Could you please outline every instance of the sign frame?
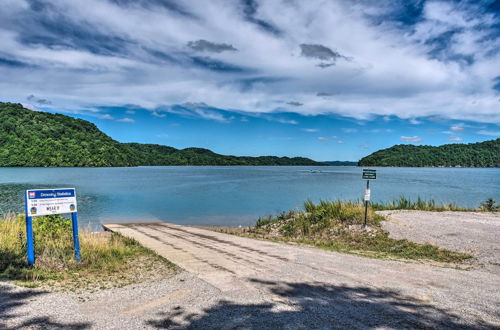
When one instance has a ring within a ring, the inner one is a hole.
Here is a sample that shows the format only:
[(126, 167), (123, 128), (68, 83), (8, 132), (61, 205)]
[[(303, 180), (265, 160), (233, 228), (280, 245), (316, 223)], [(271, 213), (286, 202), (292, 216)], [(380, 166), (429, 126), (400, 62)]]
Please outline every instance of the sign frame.
[[(80, 246), (78, 234), (78, 219), (76, 188), (57, 188), (55, 189), (30, 189), (26, 190), (24, 195), (25, 203), (26, 231), (27, 239), (27, 259), (29, 266), (34, 265), (35, 261), (33, 225), (33, 217), (57, 214), (71, 214), (72, 227), (74, 251), (75, 261), (81, 262), (80, 250)], [(38, 214), (38, 205), (47, 207)]]
[(27, 202), (26, 209), (30, 216), (39, 216), (70, 213), (77, 212), (76, 192), (74, 188), (62, 188), (60, 189), (35, 189), (27, 190)]

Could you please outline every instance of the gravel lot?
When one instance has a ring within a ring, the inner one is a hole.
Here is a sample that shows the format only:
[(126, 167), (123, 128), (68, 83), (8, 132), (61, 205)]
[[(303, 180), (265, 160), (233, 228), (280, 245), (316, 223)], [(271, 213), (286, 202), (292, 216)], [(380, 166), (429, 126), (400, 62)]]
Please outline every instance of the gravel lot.
[(383, 227), (390, 232), (391, 237), (398, 238), (404, 238), (419, 243), (431, 243), (452, 250), (468, 253), (476, 257), (478, 262), (488, 265), (495, 265), (500, 266), (500, 213), (482, 212), (436, 212), (399, 210), (397, 211), (381, 211), (377, 213), (384, 215), (389, 220), (383, 223)]
[[(371, 259), (310, 248), (256, 240), (194, 228), (166, 225), (160, 225), (122, 227), (125, 232), (143, 239), (148, 238), (150, 245), (159, 248), (162, 254), (170, 254), (183, 269), (189, 269), (169, 278), (86, 294), (47, 293), (0, 283), (0, 329), (42, 328), (107, 329), (167, 328), (176, 329), (256, 329), (409, 328), (483, 329), (500, 328), (500, 298), (497, 292), (500, 284), (500, 273), (496, 267), (476, 267), (468, 271), (438, 267), (427, 264)], [(460, 219), (471, 214), (455, 214)], [(475, 230), (470, 237), (477, 235)]]

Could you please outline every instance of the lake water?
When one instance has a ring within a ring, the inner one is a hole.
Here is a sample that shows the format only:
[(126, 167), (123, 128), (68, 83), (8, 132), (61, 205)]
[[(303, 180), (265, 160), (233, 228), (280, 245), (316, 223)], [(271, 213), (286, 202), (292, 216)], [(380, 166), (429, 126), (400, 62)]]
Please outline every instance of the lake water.
[[(294, 208), (300, 208), (304, 200), (309, 199), (316, 201), (338, 199), (346, 200), (362, 198), (366, 182), (361, 179), (361, 167), (217, 167), (145, 167), (123, 168), (0, 168), (0, 213), (8, 211), (23, 212), (23, 190), (33, 188), (72, 187), (77, 189), (80, 224), (97, 229), (102, 222), (137, 221), (161, 220), (180, 224), (253, 225), (259, 216), (265, 216)], [(372, 201), (389, 201), (403, 195), (412, 198), (420, 197), (448, 203), (452, 202), (465, 207), (476, 207), (489, 196), (500, 201), (500, 168), (377, 168), (377, 181), (371, 181)]]

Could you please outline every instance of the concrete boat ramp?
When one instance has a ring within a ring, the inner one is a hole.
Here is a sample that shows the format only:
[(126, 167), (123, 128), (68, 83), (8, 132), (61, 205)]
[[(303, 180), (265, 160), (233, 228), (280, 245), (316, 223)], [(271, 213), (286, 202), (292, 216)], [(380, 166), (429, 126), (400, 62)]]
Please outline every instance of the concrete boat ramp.
[(257, 241), (197, 228), (159, 222), (157, 223), (108, 224), (102, 225), (107, 230), (117, 232), (134, 239), (185, 270), (195, 275), (219, 289), (223, 291), (240, 290), (244, 288), (251, 291), (253, 287), (246, 279), (273, 272), (295, 257), (290, 253), (276, 253), (276, 245), (270, 242)]
[[(468, 271), (421, 263), (408, 263), (397, 261), (372, 259), (322, 250), (314, 248), (251, 239), (193, 227), (158, 222), (154, 223), (120, 223), (104, 225), (105, 229), (133, 238), (208, 284), (212, 288), (219, 291), (223, 300), (245, 302), (252, 306), (258, 301), (268, 306), (280, 305), (292, 310), (298, 309), (305, 313), (300, 317), (308, 318), (313, 317), (314, 321), (302, 323), (326, 328), (335, 327), (363, 328), (367, 327), (410, 328), (420, 327), (441, 328), (488, 328), (500, 326), (500, 300), (497, 289), (500, 284), (499, 266), (477, 267)], [(253, 319), (250, 310), (245, 324), (260, 324), (263, 320), (258, 317)], [(209, 300), (200, 293), (199, 300)], [(284, 320), (290, 319), (284, 314)]]

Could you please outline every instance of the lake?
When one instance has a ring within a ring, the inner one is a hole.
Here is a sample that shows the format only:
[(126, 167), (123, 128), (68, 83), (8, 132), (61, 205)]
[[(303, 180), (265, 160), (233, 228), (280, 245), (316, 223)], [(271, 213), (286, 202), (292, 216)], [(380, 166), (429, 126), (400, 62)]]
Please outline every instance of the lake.
[[(197, 167), (180, 167), (87, 168), (0, 168), (0, 214), (8, 211), (23, 212), (23, 190), (34, 188), (76, 187), (77, 191), (80, 225), (98, 229), (101, 222), (138, 221), (150, 221), (159, 220), (181, 224), (252, 225), (259, 216), (265, 216), (294, 208), (300, 208), (304, 200), (361, 199), (366, 182), (360, 178), (362, 169), (357, 167), (221, 167), (214, 166)], [(372, 201), (388, 201), (404, 196), (414, 199), (420, 197), (447, 203), (452, 202), (464, 207), (476, 207), (489, 196), (500, 202), (500, 168), (377, 168), (377, 180), (371, 181)]]

